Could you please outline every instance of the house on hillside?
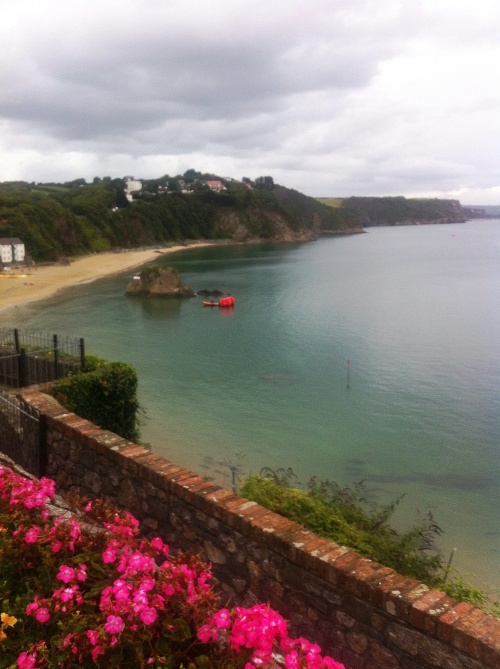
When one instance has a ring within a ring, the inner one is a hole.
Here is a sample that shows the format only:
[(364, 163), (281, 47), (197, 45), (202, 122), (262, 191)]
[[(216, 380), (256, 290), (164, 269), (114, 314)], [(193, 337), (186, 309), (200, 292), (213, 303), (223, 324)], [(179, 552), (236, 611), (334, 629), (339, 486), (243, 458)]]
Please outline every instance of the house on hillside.
[(133, 201), (132, 193), (136, 192), (140, 192), (142, 188), (142, 183), (140, 180), (136, 180), (132, 178), (127, 178), (125, 186), (125, 194), (128, 201), (131, 202)]
[(219, 191), (226, 190), (226, 188), (220, 180), (206, 180), (205, 185), (209, 187), (211, 190), (219, 192)]
[(25, 244), (18, 238), (13, 237), (11, 238), (0, 238), (0, 262), (4, 265), (8, 265), (12, 263), (24, 263), (25, 257)]

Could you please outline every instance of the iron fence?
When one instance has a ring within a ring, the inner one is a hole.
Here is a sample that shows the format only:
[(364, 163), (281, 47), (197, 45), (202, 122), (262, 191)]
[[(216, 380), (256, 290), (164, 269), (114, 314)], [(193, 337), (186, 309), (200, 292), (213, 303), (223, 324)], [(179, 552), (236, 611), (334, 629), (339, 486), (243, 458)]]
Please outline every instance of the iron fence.
[(82, 370), (85, 366), (85, 354), (84, 339), (65, 337), (28, 332), (18, 329), (0, 328), (0, 385), (16, 388), (53, 381), (68, 375)]
[(39, 478), (46, 474), (47, 454), (47, 446), (45, 417), (40, 415), (38, 411), (21, 400), (1, 389), (0, 394), (0, 450), (30, 473)]

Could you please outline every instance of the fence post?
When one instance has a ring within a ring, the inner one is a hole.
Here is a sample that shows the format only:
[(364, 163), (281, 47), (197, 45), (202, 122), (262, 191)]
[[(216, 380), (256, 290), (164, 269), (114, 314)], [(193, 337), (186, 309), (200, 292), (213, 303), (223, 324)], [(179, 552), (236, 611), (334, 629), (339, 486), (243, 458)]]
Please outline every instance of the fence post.
[(80, 345), (79, 343), (80, 351), (80, 367), (81, 371), (85, 371), (85, 353), (84, 338), (80, 338)]
[(38, 466), (39, 472), (38, 477), (42, 477), (47, 475), (48, 454), (47, 441), (47, 418), (45, 414), (39, 414), (39, 419), (38, 426), (39, 430), (38, 437), (38, 444), (39, 462)]
[(25, 349), (21, 347), (18, 359), (18, 387), (22, 388), (28, 385), (27, 380), (27, 358)]
[(14, 337), (16, 352), (18, 355), (20, 352), (20, 348), (19, 331), (16, 327), (14, 330)]
[(53, 335), (54, 358), (54, 375), (56, 380), (59, 379), (58, 350), (58, 338), (57, 333)]

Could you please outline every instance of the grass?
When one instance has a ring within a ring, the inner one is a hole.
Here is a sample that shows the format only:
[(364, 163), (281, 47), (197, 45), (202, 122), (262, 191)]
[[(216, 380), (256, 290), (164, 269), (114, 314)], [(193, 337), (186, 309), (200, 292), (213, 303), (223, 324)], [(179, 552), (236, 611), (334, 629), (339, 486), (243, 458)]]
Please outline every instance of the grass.
[(335, 198), (328, 197), (324, 198), (316, 198), (316, 200), (323, 204), (324, 204), (333, 208), (341, 208), (342, 204), (342, 198)]

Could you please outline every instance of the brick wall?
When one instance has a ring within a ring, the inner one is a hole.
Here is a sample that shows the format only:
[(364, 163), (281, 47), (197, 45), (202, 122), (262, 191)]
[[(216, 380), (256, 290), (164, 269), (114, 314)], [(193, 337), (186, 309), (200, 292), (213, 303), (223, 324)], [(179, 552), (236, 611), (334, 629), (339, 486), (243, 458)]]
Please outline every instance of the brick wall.
[(268, 602), (288, 619), (293, 634), (305, 636), (321, 645), (324, 652), (345, 663), (347, 669), (500, 669), (500, 621), (464, 603), (458, 603), (445, 595), (360, 556), (344, 547), (318, 537), (300, 526), (198, 476), (65, 410), (52, 398), (34, 389), (24, 389), (19, 395), (46, 416), (48, 439), (48, 476), (55, 479), (59, 491), (78, 491), (85, 496), (109, 498), (135, 515), (148, 532), (161, 536), (172, 548), (200, 552), (213, 566), (213, 572), (224, 602), (243, 604)]

